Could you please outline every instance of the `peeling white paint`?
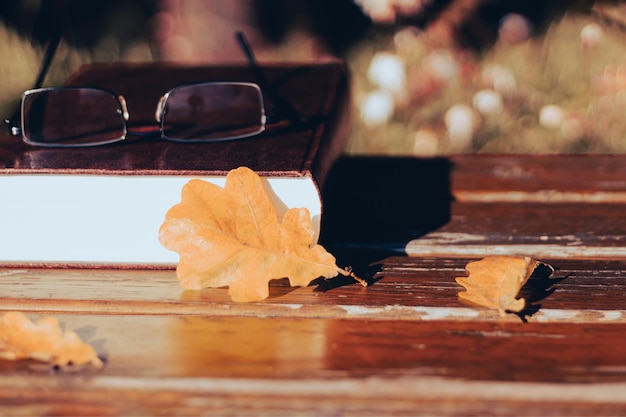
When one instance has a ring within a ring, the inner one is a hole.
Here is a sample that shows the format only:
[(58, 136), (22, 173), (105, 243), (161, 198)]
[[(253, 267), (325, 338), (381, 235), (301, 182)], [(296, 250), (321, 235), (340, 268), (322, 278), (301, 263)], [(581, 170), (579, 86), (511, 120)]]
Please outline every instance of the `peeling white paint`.
[(412, 317), (416, 316), (423, 320), (436, 320), (466, 318), (475, 318), (480, 315), (480, 311), (469, 308), (443, 307), (435, 307), (388, 305), (384, 307), (370, 307), (355, 305), (342, 305), (338, 307), (345, 311), (349, 315), (384, 315), (384, 317), (394, 316), (395, 317)]
[(538, 322), (542, 322), (556, 320), (571, 320), (575, 318), (580, 314), (579, 310), (552, 309), (541, 309), (536, 317)]
[(483, 235), (468, 233), (442, 232), (433, 232), (419, 239), (419, 240), (426, 239), (431, 239), (435, 240), (441, 244), (465, 243), (469, 241), (486, 241), (487, 237)]
[(355, 305), (341, 305), (337, 307), (342, 309), (349, 315), (363, 315), (380, 314), (385, 312), (385, 308), (375, 307), (370, 307)]
[(0, 271), (0, 276), (9, 276), (22, 274), (28, 272), (28, 270), (23, 270), (19, 269), (21, 270), (12, 270)]
[(602, 311), (602, 315), (601, 321), (615, 321), (620, 320), (623, 316), (623, 312), (618, 310), (613, 310), (611, 311)]
[(280, 304), (284, 307), (288, 308), (292, 310), (297, 310), (301, 308), (302, 308), (303, 305), (301, 304)]
[(626, 192), (620, 191), (607, 191), (585, 192), (550, 190), (524, 191), (504, 191), (472, 190), (470, 191), (458, 190), (453, 193), (456, 201), (463, 202), (529, 202), (552, 203), (622, 203), (626, 201)]
[[(301, 304), (278, 304), (274, 306), (282, 308), (284, 312), (288, 309), (294, 313), (277, 313), (292, 315), (296, 317), (341, 318), (355, 319), (365, 317), (372, 320), (395, 320), (450, 321), (465, 320), (488, 321), (516, 321), (520, 319), (514, 314), (508, 314), (504, 317), (500, 316), (496, 310), (477, 307), (447, 307), (425, 306), (412, 306), (396, 304), (391, 304), (375, 306), (351, 305), (335, 304), (331, 309), (327, 305), (318, 307)], [(565, 309), (551, 309), (541, 308), (538, 312), (525, 317), (530, 322), (553, 323), (564, 322), (589, 323), (610, 322), (615, 323), (626, 323), (626, 310)], [(260, 316), (255, 311), (254, 316)]]
[(585, 245), (580, 239), (573, 236), (562, 236), (554, 240), (566, 241), (566, 245), (553, 243), (517, 244), (484, 244), (479, 242), (488, 240), (486, 235), (476, 235), (461, 233), (441, 233), (435, 232), (409, 242), (405, 245), (405, 252), (410, 256), (448, 256), (483, 257), (500, 255), (509, 256), (528, 256), (540, 259), (550, 258), (555, 259), (578, 259), (585, 258), (604, 259), (608, 258), (626, 259), (626, 247), (616, 247), (594, 246)]
[(459, 308), (451, 307), (453, 308), (441, 307), (412, 307), (411, 309), (421, 314), (423, 320), (436, 320), (458, 318), (475, 318), (480, 314), (478, 310), (467, 308)]

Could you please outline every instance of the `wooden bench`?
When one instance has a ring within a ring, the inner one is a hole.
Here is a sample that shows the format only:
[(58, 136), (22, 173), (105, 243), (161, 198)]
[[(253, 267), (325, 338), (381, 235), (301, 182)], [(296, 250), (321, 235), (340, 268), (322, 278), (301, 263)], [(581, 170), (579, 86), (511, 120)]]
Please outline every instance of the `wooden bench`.
[[(506, 156), (468, 155), (434, 160), (343, 158), (326, 193), (324, 237), (330, 251), (373, 282), (366, 288), (345, 279), (318, 281), (306, 288), (290, 288), (283, 279), (273, 283), (269, 300), (246, 304), (230, 302), (226, 288), (183, 292), (172, 270), (43, 269), (0, 269), (0, 309), (25, 311), (31, 317), (53, 315), (95, 347), (105, 362), (104, 369), (57, 370), (32, 362), (0, 361), (0, 414), (7, 415), (251, 415), (626, 415), (626, 158), (611, 156)], [(463, 304), (456, 297), (461, 288), (453, 278), (465, 275), (464, 266), (470, 261), (494, 254), (528, 255), (552, 264), (557, 270), (551, 278), (533, 277), (521, 292), (530, 300), (527, 310), (501, 318), (497, 312)]]

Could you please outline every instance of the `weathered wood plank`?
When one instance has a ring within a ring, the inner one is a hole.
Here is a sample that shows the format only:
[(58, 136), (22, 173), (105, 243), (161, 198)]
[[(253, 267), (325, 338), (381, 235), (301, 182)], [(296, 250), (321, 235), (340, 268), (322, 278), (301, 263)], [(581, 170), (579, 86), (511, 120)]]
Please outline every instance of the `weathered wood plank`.
[[(423, 376), (470, 380), (554, 383), (626, 382), (626, 324), (424, 321), (369, 320), (199, 316), (77, 315), (58, 314), (59, 319), (66, 328), (75, 330), (82, 338), (93, 345), (106, 362), (103, 370), (88, 369), (77, 376), (86, 384), (90, 378), (108, 377), (157, 378), (330, 379), (360, 377)], [(25, 378), (51, 372), (34, 366), (16, 369), (14, 362), (1, 361), (0, 369)], [(61, 381), (71, 377), (72, 372), (61, 372), (58, 376)]]
[(523, 191), (529, 193), (545, 192), (550, 190), (573, 193), (590, 194), (602, 192), (613, 193), (624, 196), (626, 189), (626, 156), (619, 155), (479, 155), (457, 155), (450, 158), (452, 166), (450, 173), (451, 191), (499, 191), (506, 193), (513, 191)]
[(225, 378), (211, 379), (181, 379), (93, 378), (86, 386), (77, 377), (65, 382), (65, 390), (58, 390), (58, 379), (48, 377), (23, 379), (10, 377), (0, 382), (0, 412), (5, 415), (78, 415), (82, 416), (173, 415), (197, 416), (216, 415), (327, 416), (348, 415), (371, 416), (511, 416), (613, 416), (626, 414), (626, 406), (618, 397), (624, 386), (620, 384), (541, 384), (475, 381), (471, 383), (457, 380), (424, 377), (366, 378), (302, 380), (252, 380)]
[[(185, 291), (180, 286), (173, 271), (96, 270), (66, 269), (0, 270), (0, 309), (51, 312), (94, 312), (110, 314), (199, 314), (296, 317), (334, 317), (409, 320), (415, 319), (500, 320), (498, 313), (460, 303), (457, 294), (464, 289), (455, 282), (454, 277), (466, 275), (464, 268), (468, 262), (478, 258), (398, 257), (384, 258), (367, 267), (373, 284), (365, 288), (344, 278), (328, 281), (318, 280), (307, 288), (291, 288), (285, 280), (274, 281), (271, 286), (270, 298), (260, 303), (235, 303), (230, 300), (225, 288)], [(521, 294), (530, 302), (522, 315), (529, 321), (626, 322), (623, 295), (626, 291), (626, 265), (622, 261), (543, 259), (559, 270), (548, 279), (546, 271), (540, 271), (529, 282)]]
[(503, 202), (491, 202), (489, 203), (452, 203), (450, 221), (435, 231), (416, 237), (407, 242), (398, 242), (395, 249), (400, 252), (404, 243), (404, 251), (413, 256), (454, 256), (471, 257), (495, 255), (516, 255), (558, 259), (617, 259), (626, 260), (626, 205), (622, 204), (519, 203)]
[(362, 412), (366, 414), (482, 414), (501, 415), (520, 414), (520, 408), (542, 415), (561, 414), (618, 414), (626, 410), (626, 341), (623, 337), (626, 324), (576, 324), (396, 321), (243, 317), (102, 315), (59, 315), (61, 323), (94, 345), (107, 364), (103, 370), (86, 369), (81, 372), (55, 371), (41, 365), (0, 361), (0, 412), (30, 414), (162, 414), (165, 410), (194, 415), (199, 413), (228, 411), (238, 415), (252, 411), (318, 415)]

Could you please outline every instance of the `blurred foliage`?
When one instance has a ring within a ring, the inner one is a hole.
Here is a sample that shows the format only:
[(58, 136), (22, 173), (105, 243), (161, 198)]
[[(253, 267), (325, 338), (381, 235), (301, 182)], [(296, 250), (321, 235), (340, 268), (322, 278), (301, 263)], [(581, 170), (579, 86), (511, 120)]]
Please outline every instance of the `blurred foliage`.
[[(330, 52), (346, 60), (352, 72), (355, 114), (348, 153), (417, 155), (424, 156), (457, 152), (496, 152), (553, 153), (626, 152), (626, 128), (621, 115), (626, 108), (626, 77), (620, 85), (621, 69), (626, 75), (625, 19), (603, 20), (589, 13), (593, 0), (367, 0), (240, 0), (252, 3), (253, 20), (272, 45), (279, 46), (289, 32), (303, 28)], [(7, 116), (15, 109), (20, 94), (33, 85), (47, 43), (56, 30), (64, 36), (44, 85), (60, 85), (72, 71), (85, 63), (97, 61), (148, 61), (161, 59), (155, 32), (154, 15), (178, 3), (166, 0), (111, 0), (104, 2), (77, 0), (23, 0), (0, 2), (0, 118)], [(488, 66), (504, 67), (515, 77), (516, 92), (503, 96), (503, 111), (495, 117), (481, 116), (469, 143), (453, 144), (446, 135), (445, 112), (460, 102), (471, 107), (474, 94), (488, 87), (481, 76)], [(366, 125), (359, 117), (363, 97), (377, 90), (368, 73), (374, 57), (381, 52), (400, 56), (404, 66), (407, 94), (419, 89), (419, 94), (394, 98), (394, 114), (384, 123), (376, 126)], [(503, 15), (521, 13), (532, 22), (533, 36), (522, 42), (503, 42), (499, 34)], [(434, 51), (452, 54), (459, 75), (443, 85), (428, 85), (428, 66)], [(539, 112), (543, 106), (555, 104), (578, 125), (579, 132), (547, 129), (539, 124)], [(592, 50), (580, 50), (580, 29), (591, 22), (599, 23), (604, 29), (603, 42)], [(394, 21), (382, 23), (367, 17), (360, 7), (364, 4), (385, 4), (395, 11)], [(593, 83), (607, 71), (617, 88), (599, 94)], [(618, 11), (623, 11), (620, 1), (602, 1)], [(410, 41), (399, 49), (397, 42), (401, 32)], [(409, 6), (414, 1), (406, 14), (397, 5)]]
[[(387, 32), (375, 31), (353, 49), (347, 59), (353, 69), (354, 118), (347, 152), (355, 154), (384, 154), (430, 156), (469, 152), (504, 153), (626, 153), (626, 122), (623, 117), (626, 105), (626, 8), (619, 2), (574, 2), (573, 7), (547, 7), (547, 16), (538, 15), (529, 20), (524, 14), (510, 13), (521, 9), (503, 7), (504, 2), (482, 2), (478, 0), (458, 0), (455, 4), (476, 5), (475, 9), (466, 9), (463, 18), (444, 22), (444, 30), (436, 33), (465, 33), (474, 28), (475, 36), (453, 39), (457, 42), (442, 42), (441, 37), (433, 36), (432, 26), (423, 29), (412, 24), (392, 25)], [(395, 92), (384, 87), (379, 63), (381, 55), (390, 66), (403, 66), (405, 80)], [(488, 111), (481, 111), (476, 98), (485, 96), (487, 92), (498, 104)], [(506, 76), (511, 88), (499, 89), (490, 75), (494, 70)], [(511, 33), (503, 30), (506, 19), (513, 16), (526, 22)], [(500, 6), (490, 14), (481, 8), (486, 4)]]
[(87, 62), (124, 60), (129, 61), (143, 61), (153, 59), (153, 49), (150, 39), (149, 17), (157, 10), (159, 0), (136, 0), (132, 1), (114, 0), (103, 2), (72, 0), (22, 0), (0, 2), (0, 54), (3, 58), (0, 64), (0, 116), (5, 117), (14, 111), (21, 93), (32, 86), (38, 72), (46, 45), (56, 31), (62, 32), (62, 41), (44, 85), (60, 85), (71, 72)]

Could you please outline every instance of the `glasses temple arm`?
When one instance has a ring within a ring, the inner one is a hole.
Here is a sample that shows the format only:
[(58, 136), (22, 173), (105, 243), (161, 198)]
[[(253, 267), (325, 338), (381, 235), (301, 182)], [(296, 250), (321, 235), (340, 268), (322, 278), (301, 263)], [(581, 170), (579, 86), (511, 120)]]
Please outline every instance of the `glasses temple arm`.
[[(61, 39), (61, 31), (56, 31), (50, 41), (44, 56), (43, 61), (32, 89), (40, 88), (41, 87), (46, 76)], [(14, 112), (12, 116), (4, 121), (8, 126), (12, 134), (16, 135), (21, 133), (21, 129), (19, 123), (21, 109), (19, 106), (18, 109)]]
[(239, 44), (245, 55), (258, 83), (265, 94), (269, 98), (271, 103), (278, 112), (291, 122), (296, 123), (300, 122), (301, 116), (293, 107), (290, 103), (283, 99), (276, 93), (275, 89), (270, 86), (261, 69), (245, 36), (242, 32), (236, 32), (236, 37)]
[(61, 36), (60, 31), (57, 31), (52, 37), (45, 53), (44, 58), (37, 77), (34, 86), (32, 87), (33, 89), (40, 88), (42, 85), (58, 46), (60, 42)]

